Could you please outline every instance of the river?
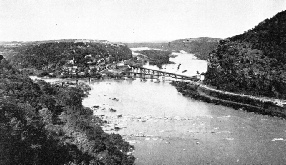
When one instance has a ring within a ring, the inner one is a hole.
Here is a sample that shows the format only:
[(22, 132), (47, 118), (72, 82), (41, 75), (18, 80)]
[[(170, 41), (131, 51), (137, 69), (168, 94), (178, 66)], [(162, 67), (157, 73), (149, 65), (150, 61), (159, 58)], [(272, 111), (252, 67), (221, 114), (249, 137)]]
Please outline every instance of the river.
[[(82, 101), (84, 105), (90, 107), (98, 104), (101, 108), (94, 112), (97, 115), (105, 115), (106, 119), (112, 123), (104, 128), (107, 132), (113, 132), (121, 134), (125, 139), (135, 146), (134, 154), (138, 165), (167, 164), (175, 165), (180, 164), (283, 164), (286, 160), (286, 121), (282, 119), (236, 110), (223, 106), (205, 103), (182, 96), (176, 89), (167, 82), (158, 82), (150, 80), (145, 81), (137, 80), (114, 80), (94, 81), (90, 83), (92, 89), (89, 96)], [(205, 61), (197, 60), (193, 57), (181, 51), (174, 60), (176, 64), (163, 66), (163, 69), (174, 72), (179, 72), (175, 66), (181, 63), (181, 69), (189, 70), (185, 74), (195, 74), (197, 70), (203, 73), (207, 66)], [(115, 123), (122, 128), (117, 131), (112, 129)], [(115, 109), (117, 112), (109, 112), (109, 108)], [(188, 62), (192, 68), (187, 68)]]
[[(120, 134), (136, 148), (133, 153), (136, 158), (136, 164), (141, 165), (169, 165), (202, 164), (285, 164), (286, 160), (286, 121), (282, 119), (233, 109), (228, 107), (206, 103), (182, 96), (168, 81), (160, 81), (152, 80), (142, 81), (138, 78), (135, 80), (100, 80), (89, 82), (92, 89), (89, 96), (83, 100), (83, 105), (89, 107), (99, 105), (101, 108), (94, 112), (95, 115), (103, 115), (110, 123), (102, 129), (108, 132)], [(189, 70), (185, 74), (191, 75), (196, 73), (196, 71), (203, 72), (206, 70), (206, 61), (197, 60), (191, 55), (181, 52), (178, 57), (171, 59), (177, 63), (162, 67), (171, 72), (179, 72), (175, 66), (181, 63), (181, 69)], [(114, 126), (122, 128), (118, 130), (113, 130)], [(117, 111), (111, 113), (110, 108)], [(48, 79), (45, 81), (54, 81)]]
[[(207, 62), (204, 60), (199, 60), (192, 54), (190, 54), (184, 51), (179, 51), (181, 52), (172, 52), (172, 55), (178, 56), (174, 58), (170, 58), (170, 61), (175, 63), (173, 64), (168, 64), (162, 65), (162, 69), (160, 69), (160, 70), (168, 72), (180, 74), (181, 75), (192, 76), (197, 74), (197, 70), (200, 73), (206, 72), (207, 70)], [(154, 69), (159, 70), (159, 68), (157, 66), (153, 65), (149, 65), (148, 61), (143, 67), (151, 69)], [(131, 48), (131, 49), (133, 52), (133, 55), (138, 55), (138, 53), (134, 52), (134, 51), (143, 50), (149, 49), (150, 48), (143, 47), (141, 48)]]

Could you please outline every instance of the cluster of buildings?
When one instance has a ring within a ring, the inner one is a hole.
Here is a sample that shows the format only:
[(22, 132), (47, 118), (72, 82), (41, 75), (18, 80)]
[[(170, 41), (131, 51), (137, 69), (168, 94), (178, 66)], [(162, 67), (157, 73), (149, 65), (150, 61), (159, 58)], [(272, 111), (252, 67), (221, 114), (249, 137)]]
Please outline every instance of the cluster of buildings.
[(98, 58), (100, 59), (95, 58), (90, 55), (86, 55), (85, 58), (88, 58), (87, 62), (83, 64), (77, 64), (74, 58), (71, 60), (67, 61), (67, 63), (63, 66), (61, 74), (63, 76), (75, 75), (78, 76), (86, 76), (95, 74), (107, 68), (107, 59), (105, 58)]
[(62, 76), (78, 76), (83, 77), (97, 75), (102, 72), (108, 70), (114, 70), (127, 67), (128, 66), (124, 65), (124, 62), (114, 62), (116, 61), (111, 62), (109, 58), (111, 57), (104, 58), (99, 55), (92, 57), (91, 55), (87, 55), (83, 58), (88, 58), (87, 62), (84, 64), (77, 64), (75, 60), (74, 59), (67, 61), (68, 62), (64, 65), (60, 74)]

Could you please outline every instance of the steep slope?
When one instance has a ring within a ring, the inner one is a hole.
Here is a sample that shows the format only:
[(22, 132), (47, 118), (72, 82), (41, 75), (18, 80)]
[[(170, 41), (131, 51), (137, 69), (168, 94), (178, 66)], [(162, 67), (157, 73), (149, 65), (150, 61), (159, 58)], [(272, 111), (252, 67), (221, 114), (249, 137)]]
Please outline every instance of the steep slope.
[(22, 74), (8, 63), (4, 58), (0, 62), (0, 158), (0, 164), (35, 164), (48, 165), (53, 164), (57, 165), (70, 164), (133, 164), (135, 158), (127, 153), (132, 147), (117, 134), (108, 134), (103, 131), (100, 126), (102, 121), (98, 118), (94, 116), (91, 109), (83, 107), (82, 100), (85, 95), (83, 91), (77, 87), (67, 87), (56, 85), (52, 85), (43, 81), (34, 82), (28, 77)]
[(209, 64), (205, 82), (208, 84), (215, 86), (221, 89), (233, 92), (237, 92), (254, 95), (281, 98), (286, 98), (286, 22), (286, 11), (282, 11), (270, 19), (266, 19), (254, 28), (242, 34), (220, 41), (218, 47), (213, 52), (209, 54)]

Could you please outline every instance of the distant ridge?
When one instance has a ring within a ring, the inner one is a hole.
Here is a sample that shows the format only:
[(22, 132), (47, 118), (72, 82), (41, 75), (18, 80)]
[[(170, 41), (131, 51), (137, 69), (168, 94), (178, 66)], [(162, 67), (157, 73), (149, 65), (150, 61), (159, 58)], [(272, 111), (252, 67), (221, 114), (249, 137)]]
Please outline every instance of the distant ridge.
[(208, 56), (208, 55), (218, 44), (219, 40), (221, 40), (220, 38), (200, 37), (198, 38), (192, 38), (180, 39), (169, 42), (150, 42), (130, 43), (125, 43), (128, 47), (132, 48), (133, 47), (146, 47), (160, 49), (166, 50), (177, 51), (183, 50), (187, 52), (195, 54), (199, 59), (203, 59), (206, 60)]
[(25, 41), (0, 41), (0, 45), (7, 44), (18, 44), (23, 43), (21, 44), (28, 43), (45, 43), (62, 42), (87, 42), (102, 43), (106, 42), (107, 43), (123, 43), (121, 42), (111, 42), (107, 40), (90, 39), (55, 39), (53, 40), (47, 40)]

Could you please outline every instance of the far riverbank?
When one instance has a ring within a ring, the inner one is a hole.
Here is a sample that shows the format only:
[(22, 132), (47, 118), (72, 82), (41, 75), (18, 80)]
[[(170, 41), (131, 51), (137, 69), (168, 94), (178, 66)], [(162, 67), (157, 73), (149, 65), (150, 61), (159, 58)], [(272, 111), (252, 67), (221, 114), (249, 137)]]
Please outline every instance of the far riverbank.
[(150, 164), (246, 164), (250, 162), (254, 164), (278, 164), (285, 161), (285, 151), (286, 140), (285, 121), (275, 117), (242, 111), (238, 111), (225, 106), (211, 104), (193, 99), (189, 97), (185, 97), (166, 81), (162, 81), (158, 83), (149, 79), (145, 82), (137, 78), (134, 80), (129, 79), (123, 80), (108, 79), (96, 81), (92, 81), (90, 85), (92, 89), (89, 96), (83, 100), (83, 106), (94, 108), (94, 114), (102, 116), (107, 122), (103, 129), (111, 133), (117, 133), (123, 136), (123, 138), (135, 147), (133, 155), (137, 158), (135, 163), (139, 165)]
[[(83, 101), (83, 106), (93, 108), (93, 114), (102, 117), (107, 123), (103, 124), (102, 129), (109, 133), (120, 134), (124, 139), (135, 147), (135, 149), (132, 154), (137, 158), (135, 163), (139, 165), (150, 164), (244, 164), (251, 162), (254, 164), (279, 164), (286, 161), (285, 149), (286, 141), (285, 121), (279, 118), (242, 111), (237, 111), (231, 108), (225, 106), (210, 104), (187, 97), (177, 92), (175, 88), (168, 83), (162, 81), (158, 83), (152, 80), (142, 81), (138, 78), (134, 80), (133, 79), (119, 80), (113, 79), (95, 80), (90, 82), (86, 79), (79, 79), (78, 83), (85, 83), (89, 85), (91, 89), (88, 95)], [(63, 79), (44, 79), (48, 81), (52, 82)], [(73, 82), (72, 85), (77, 80), (69, 79)]]
[(208, 103), (212, 103), (227, 106), (236, 109), (244, 110), (261, 114), (286, 118), (286, 101), (278, 99), (262, 97), (258, 97), (247, 95), (240, 94), (229, 92), (218, 90), (208, 86), (199, 83), (193, 82), (182, 82), (174, 81), (170, 83), (175, 86), (179, 92), (186, 96), (190, 97), (195, 99), (204, 101)]

